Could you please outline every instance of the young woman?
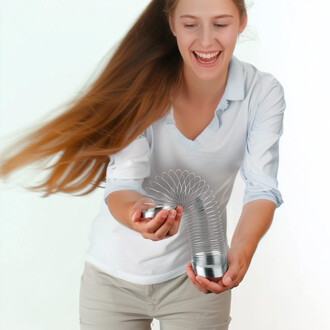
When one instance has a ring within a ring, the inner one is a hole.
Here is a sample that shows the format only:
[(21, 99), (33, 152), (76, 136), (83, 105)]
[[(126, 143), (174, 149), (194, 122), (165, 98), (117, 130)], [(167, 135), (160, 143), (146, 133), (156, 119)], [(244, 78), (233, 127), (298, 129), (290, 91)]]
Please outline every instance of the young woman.
[[(24, 148), (2, 163), (1, 174), (5, 175), (24, 165), (37, 161), (52, 159), (48, 177), (37, 189), (44, 190), (46, 195), (58, 192), (74, 193), (79, 192), (88, 193), (106, 181), (104, 204), (94, 222), (82, 280), (80, 301), (81, 329), (148, 329), (153, 318), (159, 319), (162, 330), (202, 329), (227, 329), (230, 321), (230, 290), (239, 285), (246, 273), (259, 241), (271, 224), (275, 208), (283, 202), (277, 187), (278, 147), (285, 104), (282, 87), (272, 75), (261, 72), (251, 65), (240, 61), (232, 55), (238, 38), (248, 22), (244, 0), (153, 0), (125, 37), (103, 72), (83, 98), (79, 99), (69, 110), (42, 127), (27, 139)], [(209, 184), (222, 208), (228, 203), (238, 169), (246, 183), (243, 209), (228, 252), (228, 270), (222, 278), (213, 281), (195, 274), (190, 263), (186, 234), (180, 224), (184, 211), (181, 205), (174, 210), (163, 210), (148, 222), (141, 217), (141, 213), (152, 201), (144, 196), (144, 189), (155, 176), (171, 169), (186, 169), (199, 175)]]

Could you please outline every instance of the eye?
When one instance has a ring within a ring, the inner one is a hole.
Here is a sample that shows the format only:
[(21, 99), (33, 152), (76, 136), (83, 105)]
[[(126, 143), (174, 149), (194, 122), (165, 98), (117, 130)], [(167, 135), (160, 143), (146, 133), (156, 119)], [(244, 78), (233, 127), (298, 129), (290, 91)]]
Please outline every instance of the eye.
[(190, 29), (188, 28), (193, 28), (197, 25), (195, 24), (184, 24), (184, 27)]
[(223, 28), (227, 26), (228, 25), (222, 24), (215, 24), (213, 25), (217, 28)]

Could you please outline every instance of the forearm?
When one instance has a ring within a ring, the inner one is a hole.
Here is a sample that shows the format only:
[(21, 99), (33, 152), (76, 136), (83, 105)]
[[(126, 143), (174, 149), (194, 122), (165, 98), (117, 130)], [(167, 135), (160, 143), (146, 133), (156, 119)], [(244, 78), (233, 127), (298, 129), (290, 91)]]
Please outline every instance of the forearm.
[(242, 213), (232, 238), (231, 246), (242, 247), (246, 253), (249, 258), (253, 258), (252, 257), (257, 247), (259, 242), (270, 226), (272, 222), (273, 217), (276, 206), (272, 201), (264, 199), (256, 200), (247, 203), (243, 208)]
[(125, 190), (121, 190), (119, 191), (115, 191), (109, 194), (107, 198), (107, 204), (110, 211), (114, 218), (121, 223), (133, 230), (132, 224), (132, 220), (131, 219), (132, 215), (130, 213), (135, 203), (144, 196), (140, 193), (135, 191)]

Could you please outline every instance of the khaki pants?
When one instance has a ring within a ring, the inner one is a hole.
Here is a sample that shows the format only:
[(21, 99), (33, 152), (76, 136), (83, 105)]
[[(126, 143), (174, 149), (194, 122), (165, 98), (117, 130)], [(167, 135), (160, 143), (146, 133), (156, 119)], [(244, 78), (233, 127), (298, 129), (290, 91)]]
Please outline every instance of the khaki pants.
[(80, 324), (82, 330), (149, 330), (153, 317), (159, 320), (161, 330), (193, 330), (197, 329), (218, 330), (227, 330), (230, 322), (230, 306), (231, 292), (227, 291), (218, 295), (214, 294), (203, 294), (192, 285), (186, 274), (165, 282), (151, 285), (140, 285), (128, 282), (111, 276), (99, 270), (87, 262), (81, 280), (80, 303)]

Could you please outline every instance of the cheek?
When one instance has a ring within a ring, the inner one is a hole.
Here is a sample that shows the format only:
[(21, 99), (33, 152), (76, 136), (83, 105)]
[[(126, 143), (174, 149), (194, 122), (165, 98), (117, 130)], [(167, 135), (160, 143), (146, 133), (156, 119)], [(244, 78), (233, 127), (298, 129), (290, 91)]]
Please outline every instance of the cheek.
[(221, 43), (225, 46), (230, 48), (235, 47), (237, 41), (238, 33), (237, 31), (228, 31), (228, 32), (224, 34), (220, 37)]
[(185, 35), (177, 35), (177, 42), (179, 50), (182, 56), (187, 56), (187, 52), (188, 54), (192, 45), (193, 40)]

